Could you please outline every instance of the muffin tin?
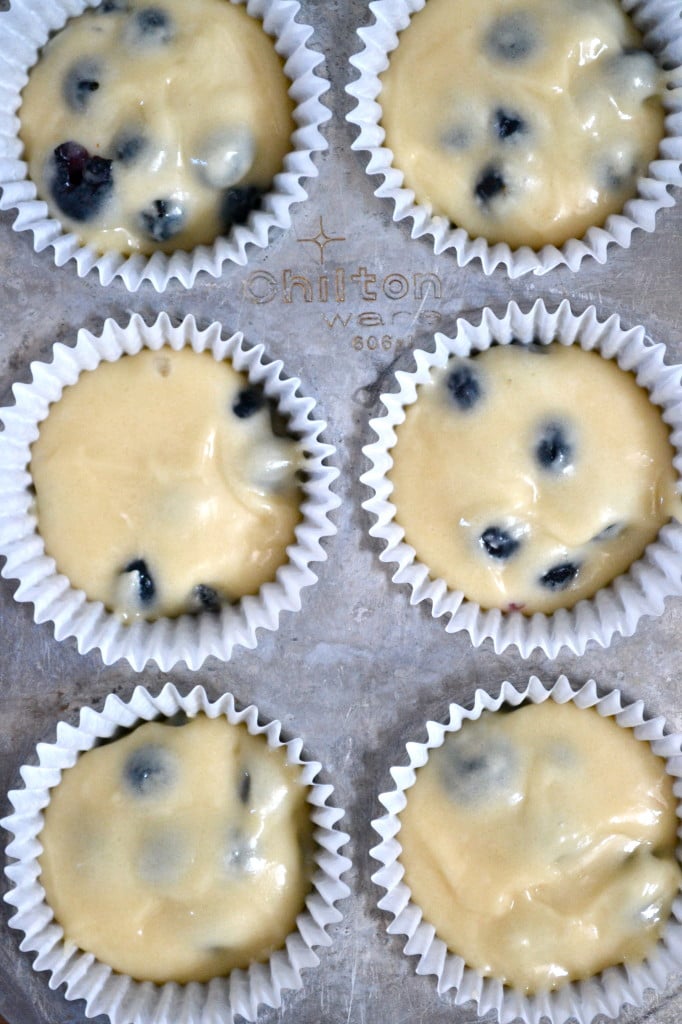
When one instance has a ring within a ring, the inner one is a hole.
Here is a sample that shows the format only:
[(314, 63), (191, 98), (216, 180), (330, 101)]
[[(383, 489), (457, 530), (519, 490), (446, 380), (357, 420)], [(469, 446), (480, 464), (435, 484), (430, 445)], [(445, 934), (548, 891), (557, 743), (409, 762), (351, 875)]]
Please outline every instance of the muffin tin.
[[(3, 272), (0, 284), (0, 406), (12, 405), (12, 384), (30, 382), (29, 363), (48, 359), (55, 340), (72, 347), (81, 326), (97, 335), (107, 317), (126, 324), (135, 312), (150, 325), (164, 311), (176, 325), (191, 313), (201, 329), (218, 321), (228, 338), (236, 330), (282, 363), (316, 404), (315, 417), (327, 423), (320, 440), (336, 448), (338, 508), (329, 515), (338, 532), (322, 542), (328, 559), (315, 567), (318, 582), (302, 591), (300, 610), (283, 611), (276, 631), (259, 631), (257, 648), (235, 647), (228, 662), (211, 657), (195, 672), (181, 663), (165, 673), (153, 664), (138, 673), (123, 659), (106, 666), (97, 650), (81, 655), (73, 639), (56, 640), (49, 623), (35, 624), (31, 606), (14, 600), (15, 582), (0, 579), (0, 818), (10, 813), (7, 791), (20, 787), (19, 765), (36, 763), (35, 744), (54, 741), (57, 721), (76, 724), (82, 706), (101, 708), (111, 692), (128, 701), (139, 683), (158, 694), (169, 679), (183, 695), (200, 683), (212, 700), (229, 691), (240, 707), (256, 704), (266, 720), (279, 719), (287, 735), (304, 737), (304, 756), (322, 763), (321, 781), (334, 785), (334, 804), (347, 812), (338, 826), (351, 837), (341, 851), (353, 864), (343, 876), (352, 894), (338, 904), (344, 918), (327, 929), (332, 944), (320, 951), (320, 965), (303, 971), (301, 989), (284, 992), (280, 1009), (259, 1008), (259, 1024), (317, 1024), (321, 1021), (379, 1024), (407, 1019), (439, 1024), (467, 1024), (480, 1019), (472, 1004), (458, 1006), (451, 991), (438, 995), (433, 979), (416, 974), (414, 960), (403, 954), (404, 937), (387, 934), (388, 916), (376, 906), (383, 892), (370, 879), (377, 866), (368, 852), (378, 840), (370, 822), (383, 811), (377, 796), (391, 787), (390, 766), (405, 764), (405, 742), (426, 739), (425, 722), (446, 719), (451, 702), (470, 706), (477, 688), (496, 693), (505, 679), (521, 690), (534, 673), (549, 685), (563, 672), (576, 689), (592, 677), (601, 695), (618, 688), (626, 704), (641, 701), (645, 718), (664, 716), (668, 730), (682, 731), (682, 600), (669, 598), (658, 616), (641, 619), (631, 637), (616, 636), (605, 648), (590, 643), (580, 657), (563, 647), (550, 657), (538, 649), (525, 658), (512, 646), (497, 654), (489, 638), (475, 648), (466, 632), (448, 634), (426, 605), (411, 606), (409, 587), (391, 581), (393, 570), (378, 559), (383, 545), (369, 534), (373, 519), (361, 506), (372, 494), (359, 478), (370, 467), (361, 450), (375, 438), (368, 421), (382, 413), (379, 395), (397, 390), (393, 372), (414, 369), (413, 349), (434, 350), (434, 332), (454, 335), (458, 317), (477, 324), (487, 306), (500, 318), (512, 299), (526, 312), (540, 297), (551, 311), (567, 299), (576, 315), (593, 305), (601, 321), (616, 313), (625, 329), (641, 325), (648, 340), (666, 345), (666, 363), (682, 365), (682, 210), (680, 189), (670, 190), (676, 204), (657, 213), (654, 232), (635, 231), (627, 247), (609, 246), (604, 264), (587, 257), (575, 273), (566, 266), (513, 279), (501, 268), (486, 274), (477, 258), (459, 268), (455, 252), (434, 253), (432, 238), (412, 238), (410, 220), (394, 222), (392, 201), (374, 195), (378, 182), (366, 173), (366, 154), (352, 150), (358, 129), (345, 118), (357, 105), (344, 87), (358, 76), (349, 59), (363, 47), (355, 30), (373, 21), (366, 0), (302, 0), (298, 19), (315, 30), (306, 45), (322, 57), (317, 73), (332, 86), (322, 97), (332, 116), (322, 129), (329, 147), (314, 158), (318, 176), (305, 181), (306, 198), (291, 207), (291, 227), (273, 232), (267, 247), (247, 246), (244, 265), (227, 262), (218, 277), (199, 272), (190, 289), (172, 280), (160, 294), (146, 281), (132, 294), (120, 278), (103, 285), (94, 271), (81, 278), (73, 261), (57, 267), (52, 250), (34, 251), (31, 231), (13, 231), (14, 211), (0, 213)], [(47, 974), (34, 971), (19, 934), (7, 925), (13, 909), (0, 903), (0, 1014), (13, 1024), (85, 1024), (85, 1006), (49, 988)], [(648, 991), (641, 1006), (619, 1011), (619, 1024), (675, 1024), (682, 1016), (681, 963), (656, 994)], [(671, 20), (680, 17), (679, 2), (669, 4)]]

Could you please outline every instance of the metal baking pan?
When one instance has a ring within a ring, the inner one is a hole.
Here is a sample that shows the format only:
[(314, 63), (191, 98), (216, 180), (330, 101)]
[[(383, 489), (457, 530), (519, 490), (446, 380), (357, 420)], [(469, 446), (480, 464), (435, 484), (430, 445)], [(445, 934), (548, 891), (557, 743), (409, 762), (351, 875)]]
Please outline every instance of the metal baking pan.
[[(317, 415), (329, 423), (323, 439), (336, 446), (341, 506), (332, 516), (339, 532), (325, 544), (329, 560), (315, 568), (320, 580), (304, 592), (301, 612), (284, 614), (277, 632), (261, 634), (256, 650), (237, 649), (229, 663), (210, 661), (195, 673), (180, 667), (163, 674), (153, 665), (138, 675), (123, 661), (106, 668), (97, 651), (82, 657), (71, 640), (56, 642), (49, 624), (35, 625), (31, 606), (13, 601), (14, 583), (0, 579), (0, 816), (10, 812), (5, 792), (20, 785), (18, 766), (33, 759), (36, 742), (54, 739), (57, 720), (75, 722), (82, 705), (100, 706), (110, 691), (127, 698), (140, 681), (156, 692), (169, 677), (184, 691), (200, 681), (213, 696), (230, 689), (239, 704), (255, 703), (267, 717), (280, 719), (290, 734), (304, 737), (304, 753), (322, 762), (325, 780), (335, 786), (334, 802), (347, 812), (339, 826), (352, 836), (343, 851), (354, 863), (345, 878), (353, 894), (340, 905), (344, 921), (330, 929), (333, 944), (320, 952), (320, 965), (304, 972), (302, 989), (286, 994), (281, 1010), (263, 1010), (258, 1022), (295, 1024), (474, 1024), (476, 1013), (437, 995), (433, 979), (415, 975), (416, 958), (403, 955), (401, 937), (386, 935), (388, 917), (375, 906), (382, 892), (369, 879), (376, 866), (368, 852), (378, 839), (369, 822), (382, 812), (376, 796), (391, 786), (389, 766), (403, 761), (406, 740), (425, 738), (425, 720), (445, 717), (450, 701), (470, 702), (477, 687), (496, 690), (505, 678), (521, 686), (535, 673), (550, 684), (563, 672), (577, 685), (593, 677), (603, 692), (618, 686), (628, 701), (643, 699), (648, 715), (664, 715), (671, 729), (682, 730), (682, 600), (671, 599), (660, 617), (642, 621), (634, 635), (577, 657), (565, 652), (551, 662), (540, 653), (523, 660), (514, 647), (496, 656), (489, 641), (475, 650), (465, 634), (449, 635), (424, 606), (410, 607), (408, 589), (394, 585), (368, 532), (371, 521), (360, 505), (369, 495), (358, 479), (367, 467), (360, 450), (372, 437), (367, 420), (381, 412), (377, 396), (389, 388), (395, 366), (410, 366), (414, 346), (428, 346), (435, 330), (453, 333), (457, 316), (476, 318), (484, 305), (500, 314), (512, 298), (526, 309), (540, 296), (552, 308), (567, 297), (577, 313), (594, 304), (601, 319), (616, 312), (625, 326), (643, 324), (652, 340), (666, 343), (670, 363), (682, 362), (682, 200), (659, 215), (655, 233), (636, 232), (630, 249), (612, 249), (604, 267), (588, 259), (577, 274), (565, 269), (511, 281), (501, 271), (487, 277), (476, 263), (459, 270), (453, 255), (435, 256), (428, 239), (411, 240), (408, 222), (392, 223), (393, 206), (373, 196), (377, 181), (365, 173), (366, 157), (350, 150), (358, 130), (343, 118), (355, 104), (343, 88), (355, 75), (347, 59), (361, 47), (355, 30), (372, 19), (366, 0), (302, 0), (300, 18), (316, 30), (309, 45), (326, 55), (319, 72), (332, 83), (324, 101), (334, 113), (325, 130), (330, 149), (318, 160), (319, 178), (305, 183), (309, 199), (293, 208), (293, 224), (264, 250), (252, 250), (246, 266), (227, 265), (218, 280), (201, 274), (191, 291), (172, 283), (162, 295), (146, 285), (132, 295), (119, 280), (104, 288), (94, 274), (79, 280), (73, 262), (56, 268), (50, 251), (34, 253), (29, 232), (12, 232), (13, 214), (0, 214), (0, 405), (12, 404), (11, 384), (29, 380), (29, 362), (47, 358), (54, 341), (73, 343), (81, 325), (96, 331), (108, 315), (124, 323), (134, 311), (151, 321), (161, 309), (179, 319), (192, 312), (202, 326), (219, 320), (228, 332), (243, 330), (247, 343), (262, 343), (317, 402)], [(12, 909), (0, 902), (0, 1011), (11, 1024), (82, 1024), (83, 1004), (66, 1001), (19, 949), (20, 936), (7, 926)], [(618, 1016), (620, 1024), (675, 1024), (682, 1019), (682, 965), (663, 995)]]

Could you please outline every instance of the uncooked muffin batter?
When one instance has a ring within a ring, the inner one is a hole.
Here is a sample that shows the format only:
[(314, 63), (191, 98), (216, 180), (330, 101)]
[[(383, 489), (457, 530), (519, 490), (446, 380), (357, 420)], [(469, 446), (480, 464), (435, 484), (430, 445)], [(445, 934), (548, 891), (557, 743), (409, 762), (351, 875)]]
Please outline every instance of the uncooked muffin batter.
[(280, 426), (265, 395), (227, 362), (217, 362), (210, 353), (164, 348), (158, 351), (145, 350), (85, 372), (52, 405), (32, 449), (30, 470), (36, 492), (38, 528), (47, 552), (73, 585), (127, 620), (202, 611), (218, 611), (222, 605), (258, 591), (287, 560), (286, 547), (294, 542), (301, 495), (296, 476), (302, 464), (302, 450), (290, 436), (277, 436), (272, 429)]
[(310, 886), (311, 825), (299, 769), (287, 763), (283, 748), (269, 749), (264, 738), (251, 736), (244, 726), (200, 715), (180, 728), (158, 722), (144, 724), (123, 738), (85, 752), (53, 791), (41, 835), (41, 880), (48, 902), (67, 938), (108, 965), (139, 980), (168, 981), (206, 980), (268, 957), (292, 932)]
[(548, 613), (590, 596), (629, 568), (668, 520), (681, 512), (668, 429), (646, 391), (614, 362), (579, 347), (554, 345), (499, 345), (468, 359), (454, 359), (418, 390), (418, 400), (406, 409), (406, 421), (398, 427), (390, 474), (397, 522), (429, 573), (484, 607)]
[(211, 241), (245, 219), (261, 202), (291, 145), (293, 107), (282, 63), (260, 22), (227, 0), (103, 0), (99, 7), (74, 19), (48, 42), (30, 75), (20, 111), (21, 131), (32, 180), (53, 214), (82, 240), (100, 251), (143, 252), (189, 249)]
[(382, 77), (381, 106), (387, 144), (417, 199), (472, 235), (512, 246), (560, 244), (570, 238), (581, 238), (590, 225), (602, 225), (609, 214), (619, 212), (656, 155), (663, 132), (663, 75), (617, 0), (428, 0), (404, 31)]
[(649, 745), (595, 711), (549, 701), (508, 713), (485, 713), (478, 721), (465, 721), (461, 731), (446, 735), (443, 746), (433, 751), (409, 792), (397, 839), (403, 848), (400, 857), (412, 898), (442, 940), (470, 966), (525, 992), (554, 988), (572, 980), (590, 977), (612, 964), (640, 961), (654, 944), (667, 919), (682, 878), (675, 854), (677, 820), (671, 779)]

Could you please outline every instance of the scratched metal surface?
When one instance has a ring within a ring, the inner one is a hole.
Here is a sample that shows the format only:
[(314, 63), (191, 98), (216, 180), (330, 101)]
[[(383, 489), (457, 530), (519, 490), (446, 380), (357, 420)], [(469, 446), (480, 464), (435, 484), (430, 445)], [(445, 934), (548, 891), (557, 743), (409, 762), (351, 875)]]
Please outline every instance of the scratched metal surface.
[[(369, 416), (379, 411), (377, 395), (387, 385), (394, 361), (410, 363), (410, 346), (427, 343), (435, 328), (447, 332), (459, 314), (475, 315), (486, 304), (500, 312), (511, 298), (528, 305), (540, 295), (552, 306), (568, 296), (577, 312), (593, 302), (601, 315), (619, 312), (625, 325), (644, 323), (652, 339), (667, 343), (670, 362), (682, 361), (682, 205), (662, 214), (655, 235), (638, 233), (630, 250), (613, 251), (605, 268), (589, 263), (577, 275), (560, 269), (543, 278), (511, 282), (501, 273), (487, 279), (477, 267), (459, 271), (452, 256), (435, 257), (427, 242), (410, 241), (408, 226), (391, 222), (392, 207), (372, 196), (376, 182), (365, 174), (365, 157), (349, 150), (356, 130), (343, 119), (353, 102), (342, 91), (352, 72), (346, 60), (358, 47), (354, 29), (370, 20), (366, 0), (302, 0), (302, 18), (316, 29), (312, 45), (328, 56), (320, 71), (332, 84), (326, 100), (334, 115), (325, 132), (330, 143), (306, 202), (295, 207), (292, 230), (277, 237), (266, 251), (253, 251), (247, 268), (227, 267), (219, 281), (203, 277), (190, 292), (173, 286), (161, 297), (149, 287), (130, 295), (119, 282), (103, 289), (94, 275), (80, 281), (72, 264), (56, 269), (48, 253), (34, 254), (29, 234), (12, 233), (12, 214), (0, 214), (0, 406), (11, 402), (11, 383), (28, 379), (29, 361), (46, 357), (53, 341), (73, 342), (79, 326), (97, 329), (106, 315), (125, 321), (133, 310), (151, 319), (161, 309), (178, 318), (192, 312), (200, 322), (221, 321), (227, 331), (242, 330), (250, 343), (263, 342), (318, 402), (319, 415), (328, 422), (325, 438), (337, 447), (342, 507), (333, 515), (339, 532), (326, 545), (328, 557), (316, 586), (305, 591), (301, 613), (285, 615), (277, 633), (263, 633), (256, 651), (238, 650), (229, 664), (212, 661), (195, 674), (181, 668), (164, 675), (153, 667), (138, 675), (121, 662), (106, 668), (97, 653), (79, 657), (73, 642), (55, 642), (49, 625), (34, 625), (31, 607), (13, 601), (14, 583), (0, 579), (0, 816), (8, 812), (7, 790), (18, 785), (18, 766), (31, 759), (37, 741), (53, 739), (58, 719), (74, 722), (83, 704), (99, 706), (111, 690), (127, 697), (140, 681), (156, 691), (167, 677), (184, 689), (200, 681), (214, 697), (229, 688), (241, 704), (256, 702), (264, 716), (281, 718), (289, 733), (304, 736), (307, 754), (321, 761), (345, 814), (353, 869), (346, 877), (352, 891), (318, 968), (305, 972), (303, 989), (286, 995), (281, 1010), (263, 1010), (258, 1021), (304, 1024), (466, 1024), (479, 1020), (475, 1013), (436, 995), (433, 979), (415, 976), (415, 959), (403, 956), (401, 938), (386, 935), (387, 918), (375, 906), (379, 893), (369, 879), (374, 866), (367, 852), (376, 840), (369, 821), (380, 813), (377, 794), (390, 786), (389, 766), (402, 760), (405, 741), (424, 737), (423, 722), (444, 715), (450, 700), (469, 701), (477, 687), (496, 688), (505, 677), (522, 685), (533, 671), (550, 682), (562, 671), (578, 684), (594, 676), (605, 690), (619, 685), (628, 700), (643, 697), (649, 714), (665, 714), (672, 728), (682, 729), (682, 691), (679, 680), (682, 600), (670, 602), (660, 619), (644, 621), (635, 636), (577, 657), (521, 659), (515, 651), (497, 657), (489, 644), (474, 650), (466, 636), (448, 636), (425, 608), (410, 608), (406, 589), (394, 586), (367, 531), (370, 521), (359, 505), (367, 495), (358, 481)], [(68, 1002), (33, 970), (7, 923), (8, 907), (0, 905), (0, 1011), (11, 1024), (76, 1024), (84, 1021), (83, 1004)], [(677, 1024), (682, 1018), (682, 970), (662, 997), (618, 1018), (623, 1023)], [(439, 294), (416, 295), (415, 274), (435, 275)], [(405, 278), (406, 297), (391, 299), (392, 274)]]

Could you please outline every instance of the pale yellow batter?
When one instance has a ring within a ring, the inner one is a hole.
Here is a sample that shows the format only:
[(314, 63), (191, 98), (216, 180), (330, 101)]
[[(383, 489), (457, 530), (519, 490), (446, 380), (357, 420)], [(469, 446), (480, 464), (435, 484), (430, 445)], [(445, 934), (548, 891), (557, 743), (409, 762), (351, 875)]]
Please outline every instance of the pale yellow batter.
[(242, 223), (270, 186), (291, 146), (293, 104), (288, 95), (289, 84), (272, 40), (244, 7), (222, 0), (105, 0), (97, 8), (74, 19), (48, 42), (25, 87), (20, 113), (22, 138), (32, 180), (53, 214), (82, 240), (100, 251), (143, 252), (189, 249), (228, 231), (233, 223)]
[(549, 613), (590, 596), (629, 568), (668, 520), (682, 511), (668, 430), (644, 389), (614, 362), (579, 347), (556, 344), (549, 346), (498, 345), (469, 359), (454, 359), (418, 390), (418, 400), (406, 409), (406, 421), (398, 427), (390, 476), (397, 521), (429, 572), (483, 607)]
[(298, 476), (303, 452), (293, 439), (274, 435), (270, 405), (228, 361), (217, 362), (210, 353), (164, 348), (157, 352), (145, 350), (83, 373), (50, 408), (31, 453), (30, 470), (36, 492), (38, 528), (47, 552), (74, 586), (127, 620), (219, 609), (222, 604), (257, 592), (287, 560), (286, 548), (295, 541), (295, 528), (300, 518)]
[(402, 846), (401, 860), (414, 901), (449, 949), (463, 957), (469, 966), (526, 992), (556, 988), (571, 980), (587, 978), (614, 964), (641, 961), (654, 944), (670, 913), (682, 876), (675, 854), (677, 820), (671, 778), (647, 744), (593, 710), (550, 701), (509, 713), (485, 713), (479, 721), (465, 721), (460, 732), (446, 735), (444, 745), (432, 752), (408, 795), (397, 838)]
[(656, 155), (663, 132), (663, 77), (653, 57), (642, 49), (642, 39), (616, 0), (428, 0), (403, 32), (382, 79), (380, 100), (387, 144), (415, 197), (475, 237), (537, 248), (582, 237), (589, 226), (602, 225), (609, 214), (619, 212)]
[(40, 880), (48, 903), (67, 938), (108, 965), (141, 981), (204, 981), (268, 957), (292, 932), (310, 886), (312, 831), (299, 769), (288, 764), (283, 749), (269, 749), (264, 738), (250, 735), (245, 727), (200, 715), (180, 728), (156, 722), (144, 724), (123, 738), (84, 753), (53, 790), (40, 837), (42, 847)]

